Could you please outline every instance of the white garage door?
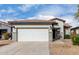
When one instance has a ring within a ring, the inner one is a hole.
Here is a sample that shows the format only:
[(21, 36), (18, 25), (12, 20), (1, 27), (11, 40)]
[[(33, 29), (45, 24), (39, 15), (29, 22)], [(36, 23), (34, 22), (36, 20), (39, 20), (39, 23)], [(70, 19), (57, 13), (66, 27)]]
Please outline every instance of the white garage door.
[(18, 41), (48, 41), (49, 37), (48, 36), (48, 29), (18, 29)]

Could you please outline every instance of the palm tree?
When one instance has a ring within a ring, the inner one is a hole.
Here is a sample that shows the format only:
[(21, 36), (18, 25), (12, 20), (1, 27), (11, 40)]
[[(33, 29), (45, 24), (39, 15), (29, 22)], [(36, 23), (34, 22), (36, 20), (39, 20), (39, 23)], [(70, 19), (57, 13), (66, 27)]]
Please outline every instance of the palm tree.
[(76, 7), (78, 7), (77, 12), (75, 13), (75, 17), (79, 22), (79, 5)]

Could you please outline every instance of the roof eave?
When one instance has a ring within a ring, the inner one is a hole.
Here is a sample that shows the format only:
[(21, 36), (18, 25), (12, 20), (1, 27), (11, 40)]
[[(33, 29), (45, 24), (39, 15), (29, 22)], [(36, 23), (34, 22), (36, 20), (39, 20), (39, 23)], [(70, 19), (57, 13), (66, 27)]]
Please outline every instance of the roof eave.
[(65, 22), (65, 20), (58, 18), (54, 18), (49, 20), (59, 20)]
[(9, 24), (14, 25), (21, 25), (25, 24), (30, 25), (47, 25), (54, 24), (58, 24), (55, 22), (9, 22)]

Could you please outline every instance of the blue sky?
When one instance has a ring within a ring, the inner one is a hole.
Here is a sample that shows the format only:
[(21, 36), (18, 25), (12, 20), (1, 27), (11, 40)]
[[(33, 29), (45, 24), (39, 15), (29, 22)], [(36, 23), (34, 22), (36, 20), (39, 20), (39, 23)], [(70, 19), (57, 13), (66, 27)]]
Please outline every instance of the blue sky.
[(22, 19), (47, 19), (48, 18), (49, 19), (54, 17), (58, 17), (66, 20), (67, 22), (72, 23), (75, 22), (73, 23), (77, 24), (75, 23), (78, 21), (76, 21), (74, 22), (74, 13), (75, 14), (77, 10), (77, 5), (75, 4), (0, 4), (0, 19), (3, 20), (14, 20), (19, 19), (17, 20)]

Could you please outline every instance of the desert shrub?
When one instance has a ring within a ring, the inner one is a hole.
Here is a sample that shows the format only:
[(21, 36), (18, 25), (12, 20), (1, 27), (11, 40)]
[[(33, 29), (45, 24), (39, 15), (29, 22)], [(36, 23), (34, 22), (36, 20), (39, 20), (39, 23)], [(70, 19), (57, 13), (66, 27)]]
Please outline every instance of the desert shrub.
[(72, 39), (73, 45), (79, 45), (79, 35), (75, 35), (77, 36), (73, 36)]
[(9, 33), (8, 32), (4, 32), (3, 35), (4, 36), (4, 40), (8, 40), (9, 38)]
[(66, 39), (70, 39), (70, 35), (68, 35), (66, 34), (64, 38)]

